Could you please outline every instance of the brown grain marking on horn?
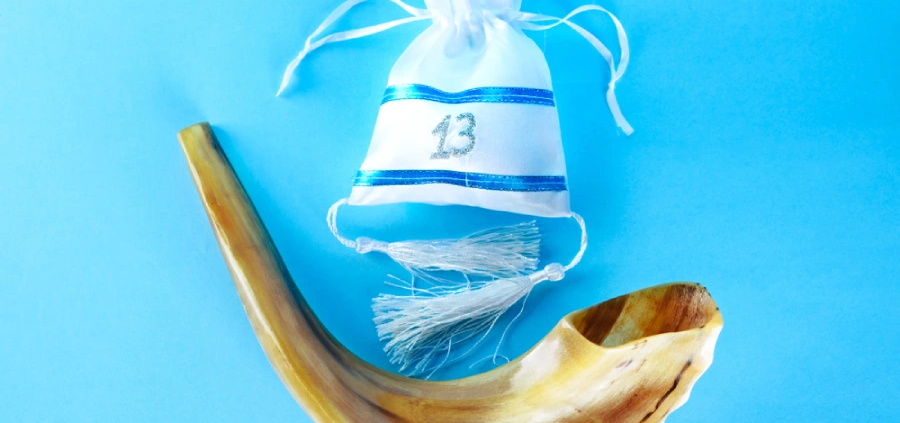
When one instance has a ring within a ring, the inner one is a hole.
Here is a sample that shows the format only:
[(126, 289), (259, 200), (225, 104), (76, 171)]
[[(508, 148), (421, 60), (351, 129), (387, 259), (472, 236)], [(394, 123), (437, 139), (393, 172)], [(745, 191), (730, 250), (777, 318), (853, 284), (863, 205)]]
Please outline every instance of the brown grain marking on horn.
[(675, 390), (678, 386), (681, 380), (685, 373), (690, 367), (692, 364), (693, 359), (689, 359), (682, 369), (680, 373), (676, 377), (671, 388), (667, 391), (662, 396), (657, 403), (653, 411), (647, 414), (645, 418), (641, 421), (643, 422), (647, 420), (654, 414), (658, 411), (660, 407), (663, 403)]

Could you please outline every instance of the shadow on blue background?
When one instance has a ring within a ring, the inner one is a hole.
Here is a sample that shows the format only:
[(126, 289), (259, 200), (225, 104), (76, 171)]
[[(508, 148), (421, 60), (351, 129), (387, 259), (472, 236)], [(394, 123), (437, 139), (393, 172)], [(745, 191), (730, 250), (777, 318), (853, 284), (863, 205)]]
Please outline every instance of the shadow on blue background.
[[(304, 294), (330, 330), (358, 355), (385, 367), (367, 306), (387, 273), (399, 271), (388, 262), (352, 253), (333, 240), (323, 220), (328, 206), (348, 193), (351, 179), (365, 153), (389, 69), (406, 46), (427, 24), (421, 23), (317, 51), (300, 69), (301, 82), (286, 98), (273, 98), (284, 66), (337, 1), (142, 2), (93, 0), (74, 2), (0, 2), (0, 376), (0, 421), (235, 421), (308, 421), (269, 367), (240, 306), (175, 139), (178, 129), (205, 119), (212, 123)], [(726, 323), (711, 370), (699, 381), (690, 401), (669, 422), (834, 422), (899, 420), (897, 279), (900, 275), (900, 164), (898, 6), (886, 1), (777, 2), (654, 1), (604, 2), (620, 17), (630, 35), (633, 62), (618, 89), (620, 104), (637, 131), (630, 139), (617, 134), (603, 100), (609, 71), (587, 43), (566, 28), (534, 35), (551, 65), (561, 115), (574, 209), (586, 216), (592, 241), (584, 262), (561, 284), (541, 286), (502, 348), (505, 355), (520, 355), (568, 312), (640, 288), (680, 279), (705, 283), (721, 306)], [(435, 235), (455, 235), (450, 224), (424, 227), (424, 216), (463, 220), (467, 230), (522, 220), (519, 216), (459, 208), (390, 206), (348, 210), (342, 217), (347, 234), (401, 238), (426, 230)], [(542, 219), (550, 258), (568, 258), (578, 233), (571, 222)], [(339, 27), (348, 28), (402, 16), (398, 8), (380, 4), (362, 7)], [(580, 2), (525, 0), (523, 10), (563, 15)], [(612, 41), (612, 25), (598, 16), (579, 20)], [(475, 372), (462, 366), (446, 376)]]

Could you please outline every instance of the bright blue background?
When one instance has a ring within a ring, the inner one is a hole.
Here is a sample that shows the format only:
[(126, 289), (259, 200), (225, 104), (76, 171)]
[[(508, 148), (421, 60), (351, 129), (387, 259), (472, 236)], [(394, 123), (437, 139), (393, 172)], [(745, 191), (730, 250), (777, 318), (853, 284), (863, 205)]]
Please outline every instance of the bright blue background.
[[(355, 352), (380, 365), (386, 364), (373, 331), (368, 304), (387, 272), (398, 272), (388, 261), (354, 254), (333, 240), (323, 221), (327, 207), (348, 192), (349, 181), (365, 153), (389, 67), (426, 23), (320, 50), (301, 69), (302, 83), (286, 98), (273, 98), (284, 66), (337, 1), (80, 1), (0, 0), (0, 420), (12, 422), (308, 421), (272, 371), (253, 334), (233, 288), (174, 136), (181, 128), (202, 120), (211, 121), (303, 291), (328, 327)], [(541, 286), (502, 350), (513, 357), (543, 336), (565, 313), (620, 294), (676, 279), (707, 284), (723, 311), (726, 323), (711, 370), (699, 381), (690, 401), (669, 422), (812, 422), (897, 421), (900, 417), (897, 356), (900, 265), (900, 110), (899, 7), (889, 1), (608, 1), (604, 2), (626, 25), (632, 44), (632, 64), (618, 90), (621, 107), (638, 132), (629, 138), (618, 135), (602, 98), (609, 72), (587, 43), (563, 27), (536, 36), (553, 71), (569, 165), (574, 208), (588, 219), (592, 243), (583, 263), (562, 284)], [(401, 239), (414, 233), (453, 237), (491, 224), (518, 222), (521, 217), (474, 210), (400, 206), (346, 211), (345, 232)], [(578, 234), (572, 222), (543, 220), (550, 260), (571, 257)], [(346, 28), (403, 16), (392, 4), (365, 5), (339, 27)], [(526, 0), (524, 10), (562, 15), (581, 3), (577, 1)], [(578, 20), (613, 41), (609, 22), (598, 15)], [(462, 367), (444, 376), (475, 372)]]

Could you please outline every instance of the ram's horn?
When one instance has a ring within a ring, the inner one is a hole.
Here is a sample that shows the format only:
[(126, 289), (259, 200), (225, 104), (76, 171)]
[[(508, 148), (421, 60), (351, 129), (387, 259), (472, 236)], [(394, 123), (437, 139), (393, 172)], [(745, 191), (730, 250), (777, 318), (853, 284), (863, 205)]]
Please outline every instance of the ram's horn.
[(685, 402), (694, 383), (711, 363), (715, 343), (723, 323), (717, 307), (705, 288), (696, 284), (671, 284), (638, 291), (565, 316), (545, 338), (516, 360), (491, 371), (455, 381), (431, 382), (402, 377), (372, 366), (350, 353), (324, 328), (297, 289), (262, 222), (209, 127), (206, 123), (189, 127), (178, 134), (191, 171), (246, 312), (269, 361), (291, 393), (315, 422), (421, 422), (512, 423), (535, 422), (600, 422), (617, 423), (662, 422), (670, 412)]

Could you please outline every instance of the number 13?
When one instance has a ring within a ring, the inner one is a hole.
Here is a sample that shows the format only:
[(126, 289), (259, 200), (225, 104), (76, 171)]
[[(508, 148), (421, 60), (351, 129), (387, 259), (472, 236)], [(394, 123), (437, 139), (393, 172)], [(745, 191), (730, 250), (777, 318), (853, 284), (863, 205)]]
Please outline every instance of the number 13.
[(473, 132), (476, 126), (475, 116), (471, 113), (462, 113), (455, 118), (459, 122), (464, 120), (468, 121), (468, 126), (457, 134), (461, 137), (465, 137), (469, 139), (468, 143), (465, 147), (461, 148), (446, 147), (446, 143), (449, 132), (452, 115), (447, 115), (437, 126), (433, 131), (431, 135), (439, 136), (439, 142), (437, 146), (437, 152), (433, 153), (431, 159), (448, 159), (451, 157), (461, 157), (470, 153), (474, 147), (476, 142), (476, 138)]

